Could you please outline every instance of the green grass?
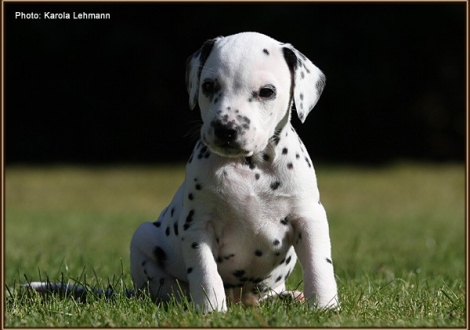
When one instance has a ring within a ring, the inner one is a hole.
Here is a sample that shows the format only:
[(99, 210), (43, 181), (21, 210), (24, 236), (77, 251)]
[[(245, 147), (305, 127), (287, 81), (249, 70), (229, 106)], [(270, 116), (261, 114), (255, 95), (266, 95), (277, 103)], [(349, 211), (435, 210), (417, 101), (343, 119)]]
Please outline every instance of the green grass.
[[(416, 327), (465, 326), (465, 167), (460, 164), (435, 165), (431, 164), (399, 163), (387, 167), (371, 168), (316, 165), (322, 200), (329, 216), (334, 262), (342, 308), (340, 312), (309, 310), (305, 305), (277, 300), (252, 308), (234, 305), (225, 313), (198, 314), (192, 311), (191, 306), (172, 304), (156, 307), (147, 297), (129, 299), (120, 294), (111, 301), (90, 295), (86, 303), (52, 296), (43, 299), (20, 288), (20, 284), (30, 280), (46, 279), (85, 282), (91, 286), (105, 288), (109, 284), (118, 289), (131, 288), (128, 248), (132, 232), (141, 222), (154, 220), (170, 200), (184, 177), (182, 166), (156, 167), (7, 167), (5, 173), (5, 239), (5, 327), (57, 326), (61, 327), (104, 326), (127, 327), (258, 327), (371, 326)], [(298, 266), (288, 282), (288, 288), (301, 287), (301, 270)]]

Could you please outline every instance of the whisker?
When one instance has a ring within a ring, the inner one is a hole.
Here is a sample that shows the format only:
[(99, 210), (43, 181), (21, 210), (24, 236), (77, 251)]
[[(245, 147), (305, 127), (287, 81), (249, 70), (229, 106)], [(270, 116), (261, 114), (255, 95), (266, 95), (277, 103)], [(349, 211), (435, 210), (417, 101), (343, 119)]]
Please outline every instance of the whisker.
[(195, 120), (190, 122), (190, 126), (187, 131), (183, 136), (184, 138), (188, 137), (191, 142), (195, 142), (199, 139), (200, 135), (200, 130), (202, 126), (203, 122), (200, 120)]

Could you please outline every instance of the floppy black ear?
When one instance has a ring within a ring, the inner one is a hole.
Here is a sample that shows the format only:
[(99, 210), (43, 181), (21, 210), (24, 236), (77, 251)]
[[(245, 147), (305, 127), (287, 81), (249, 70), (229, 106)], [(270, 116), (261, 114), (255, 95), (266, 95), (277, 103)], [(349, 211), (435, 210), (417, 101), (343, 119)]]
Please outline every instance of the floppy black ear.
[(302, 123), (304, 122), (307, 116), (316, 104), (323, 90), (326, 83), (326, 77), (310, 60), (297, 50), (291, 44), (284, 44), (283, 49), (284, 57), (294, 78), (294, 86), (293, 93), (295, 106), (298, 116)]
[(186, 80), (187, 90), (189, 94), (189, 104), (191, 111), (196, 105), (198, 100), (199, 86), (199, 80), (202, 69), (216, 41), (223, 37), (218, 37), (216, 38), (207, 40), (200, 49), (187, 59), (186, 64)]

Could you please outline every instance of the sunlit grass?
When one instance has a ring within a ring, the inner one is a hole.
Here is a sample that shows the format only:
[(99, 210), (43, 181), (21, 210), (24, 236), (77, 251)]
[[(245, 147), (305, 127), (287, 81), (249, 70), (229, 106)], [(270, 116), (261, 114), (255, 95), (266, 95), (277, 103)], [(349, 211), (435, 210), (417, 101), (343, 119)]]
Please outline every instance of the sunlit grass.
[[(183, 166), (166, 166), (75, 167), (67, 166), (35, 167), (6, 167), (5, 268), (7, 293), (5, 326), (182, 326), (251, 326), (463, 326), (465, 322), (465, 176), (463, 165), (444, 165), (401, 163), (385, 167), (316, 166), (321, 198), (329, 216), (334, 262), (342, 308), (338, 313), (306, 309), (305, 305), (275, 301), (253, 308), (234, 305), (224, 314), (200, 315), (182, 305), (156, 306), (147, 298), (129, 299), (119, 295), (111, 302), (93, 296), (84, 304), (71, 299), (49, 298), (45, 301), (20, 289), (19, 284), (31, 280), (45, 279), (87, 282), (90, 286), (105, 287), (110, 284), (118, 288), (132, 287), (129, 271), (129, 244), (132, 233), (139, 223), (156, 219), (161, 211), (170, 201), (184, 177)], [(297, 266), (287, 285), (292, 289), (302, 285), (301, 269)]]

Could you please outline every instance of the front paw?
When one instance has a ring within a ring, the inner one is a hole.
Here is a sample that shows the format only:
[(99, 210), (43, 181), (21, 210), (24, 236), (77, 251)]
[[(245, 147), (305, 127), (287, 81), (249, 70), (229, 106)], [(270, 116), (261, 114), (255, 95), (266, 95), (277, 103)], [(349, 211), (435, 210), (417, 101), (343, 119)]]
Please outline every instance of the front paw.
[(203, 287), (196, 293), (193, 293), (193, 299), (196, 311), (201, 312), (205, 314), (216, 311), (223, 312), (227, 311), (227, 306), (225, 292), (222, 285), (222, 290), (218, 290), (213, 287), (207, 290)]
[(218, 312), (226, 312), (227, 310), (227, 305), (224, 297), (222, 300), (214, 299), (204, 299), (204, 301), (199, 302), (195, 302), (195, 308), (197, 312), (200, 312), (204, 314), (208, 314), (208, 313), (217, 311)]
[(337, 294), (333, 296), (323, 297), (319, 297), (315, 295), (307, 300), (308, 303), (310, 308), (314, 308), (325, 309), (336, 311), (340, 311), (341, 309)]

